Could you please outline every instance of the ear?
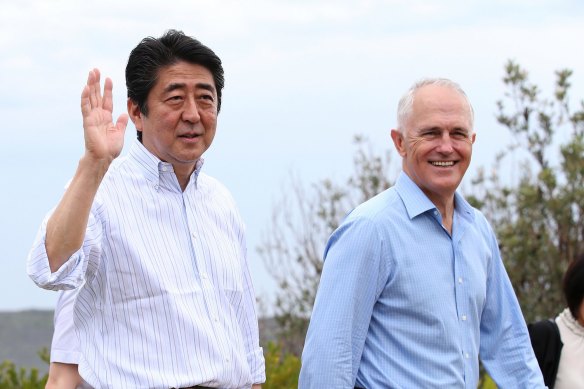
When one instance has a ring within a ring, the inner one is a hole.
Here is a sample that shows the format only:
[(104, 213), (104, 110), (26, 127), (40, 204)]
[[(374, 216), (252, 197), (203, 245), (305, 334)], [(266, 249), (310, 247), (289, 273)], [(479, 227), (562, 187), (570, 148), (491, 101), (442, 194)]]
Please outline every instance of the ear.
[(476, 134), (474, 131), (471, 137), (471, 144), (475, 144), (474, 143), (476, 139)]
[(404, 134), (403, 136), (402, 132), (396, 129), (392, 129), (391, 132), (391, 137), (394, 143), (394, 145), (400, 156), (404, 157), (406, 156), (405, 143)]
[(143, 115), (138, 105), (132, 99), (128, 98), (127, 103), (127, 108), (128, 114), (134, 125), (137, 130), (138, 131), (142, 131), (142, 115)]

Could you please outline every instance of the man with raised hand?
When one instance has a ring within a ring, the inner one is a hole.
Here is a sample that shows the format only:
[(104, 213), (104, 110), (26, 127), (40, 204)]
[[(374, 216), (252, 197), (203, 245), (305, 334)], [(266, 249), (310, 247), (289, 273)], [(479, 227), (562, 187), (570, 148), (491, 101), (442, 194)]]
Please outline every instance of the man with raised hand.
[(121, 152), (128, 115), (122, 115), (113, 123), (112, 81), (107, 78), (101, 94), (100, 73), (96, 68), (90, 72), (81, 99), (85, 144), (85, 151), (75, 174), (59, 204), (43, 223), (28, 260), (28, 273), (39, 286), (49, 289), (79, 289), (73, 315), (80, 345), (79, 374), (92, 386), (98, 388), (254, 388), (265, 380), (264, 358), (259, 343), (255, 298), (247, 261), (244, 226), (231, 195), (219, 182), (203, 173), (203, 154), (210, 146), (215, 135), (224, 79), (221, 61), (211, 49), (179, 31), (169, 30), (161, 38), (146, 37), (131, 52), (126, 69), (127, 111), (137, 130), (138, 137), (126, 157), (116, 159)]

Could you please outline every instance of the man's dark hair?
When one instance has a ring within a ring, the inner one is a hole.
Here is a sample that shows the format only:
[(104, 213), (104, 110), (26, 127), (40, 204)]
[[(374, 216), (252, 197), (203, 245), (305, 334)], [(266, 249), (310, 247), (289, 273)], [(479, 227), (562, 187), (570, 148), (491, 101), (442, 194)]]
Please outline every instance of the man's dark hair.
[[(182, 61), (203, 66), (210, 71), (213, 77), (218, 98), (217, 107), (218, 113), (221, 106), (221, 99), (224, 82), (224, 73), (220, 58), (210, 49), (195, 39), (186, 35), (181, 31), (171, 29), (164, 33), (160, 38), (146, 37), (131, 51), (126, 68), (126, 85), (129, 99), (136, 103), (144, 115), (148, 115), (147, 99), (150, 91), (156, 83), (160, 69)], [(140, 142), (143, 134), (138, 130), (137, 135)]]
[(582, 253), (569, 265), (563, 280), (563, 291), (568, 306), (574, 318), (579, 319), (579, 310), (584, 298), (584, 253)]

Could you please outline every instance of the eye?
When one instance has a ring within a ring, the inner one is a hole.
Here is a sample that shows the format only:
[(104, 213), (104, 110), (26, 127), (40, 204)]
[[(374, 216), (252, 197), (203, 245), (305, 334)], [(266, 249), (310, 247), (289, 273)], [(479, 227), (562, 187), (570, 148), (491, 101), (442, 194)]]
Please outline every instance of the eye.
[(199, 97), (200, 99), (212, 102), (214, 101), (214, 97), (210, 94), (204, 94)]
[(179, 95), (174, 95), (167, 98), (167, 101), (172, 102), (179, 102), (183, 100), (183, 96)]
[(440, 131), (435, 129), (431, 129), (429, 130), (425, 130), (421, 131), (420, 135), (425, 138), (432, 138), (440, 136)]
[(206, 94), (201, 94), (197, 99), (197, 103), (201, 108), (208, 109), (212, 109), (215, 105), (215, 99), (213, 95), (208, 93), (204, 93)]
[(466, 131), (462, 130), (456, 130), (451, 133), (451, 136), (456, 139), (464, 139), (468, 137), (468, 133)]

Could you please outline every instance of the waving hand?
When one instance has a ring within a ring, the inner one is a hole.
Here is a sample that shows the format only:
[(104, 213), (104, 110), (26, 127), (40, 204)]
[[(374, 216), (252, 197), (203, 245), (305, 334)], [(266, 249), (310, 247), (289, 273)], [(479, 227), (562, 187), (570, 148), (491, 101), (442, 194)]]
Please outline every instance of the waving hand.
[(81, 108), (83, 120), (86, 153), (86, 157), (96, 160), (110, 162), (120, 154), (123, 146), (125, 130), (128, 122), (128, 114), (121, 114), (114, 125), (112, 116), (113, 106), (112, 90), (113, 86), (111, 79), (106, 78), (104, 86), (103, 97), (100, 88), (100, 73), (98, 69), (94, 69), (89, 72), (87, 83), (83, 90), (81, 97)]

